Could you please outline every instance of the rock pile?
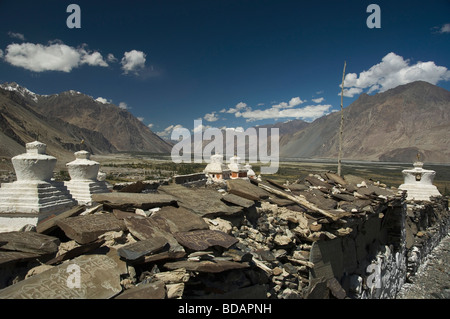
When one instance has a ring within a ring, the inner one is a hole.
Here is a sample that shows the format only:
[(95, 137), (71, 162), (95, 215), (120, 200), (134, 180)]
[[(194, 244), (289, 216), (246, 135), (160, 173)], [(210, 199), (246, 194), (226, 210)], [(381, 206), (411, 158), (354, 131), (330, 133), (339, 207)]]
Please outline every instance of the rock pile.
[(329, 278), (322, 284), (313, 281), (324, 266), (313, 251), (314, 244), (354, 235), (361, 223), (371, 216), (381, 219), (388, 205), (396, 205), (404, 199), (404, 193), (348, 175), (345, 180), (332, 173), (310, 175), (303, 180), (282, 185), (270, 180), (262, 182), (241, 180), (228, 180), (225, 188), (217, 189), (213, 187), (189, 188), (176, 184), (162, 185), (153, 193), (138, 193), (115, 192), (93, 195), (94, 205), (90, 207), (78, 206), (64, 213), (42, 222), (35, 229), (0, 234), (0, 289), (0, 298), (187, 298), (274, 298), (279, 299), (302, 298), (346, 298), (350, 289), (334, 278)]

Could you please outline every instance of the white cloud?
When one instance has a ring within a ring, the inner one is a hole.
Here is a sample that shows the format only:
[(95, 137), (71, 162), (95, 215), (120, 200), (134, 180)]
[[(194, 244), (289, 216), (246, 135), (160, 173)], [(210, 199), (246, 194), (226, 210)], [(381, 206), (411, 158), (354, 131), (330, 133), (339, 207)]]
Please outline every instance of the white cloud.
[(272, 107), (268, 109), (262, 110), (248, 110), (243, 112), (238, 115), (236, 113), (236, 117), (241, 117), (246, 118), (246, 121), (249, 122), (260, 120), (269, 119), (290, 118), (301, 119), (311, 121), (324, 115), (325, 115), (332, 106), (330, 105), (310, 105), (300, 108), (286, 108)]
[(111, 53), (110, 52), (107, 56), (107, 61), (113, 63), (117, 62), (119, 60)]
[(82, 53), (83, 53), (80, 63), (83, 64), (87, 64), (93, 66), (98, 66), (107, 67), (108, 65), (103, 59), (102, 55), (98, 52), (89, 53), (83, 50)]
[(127, 52), (124, 53), (124, 56), (121, 61), (122, 66), (122, 70), (123, 70), (125, 74), (127, 74), (131, 72), (137, 74), (142, 70), (145, 68), (146, 56), (145, 52), (134, 50)]
[(0, 59), (3, 58), (3, 52), (0, 48)]
[(193, 133), (196, 133), (201, 132), (209, 128), (211, 128), (211, 126), (207, 125), (206, 126), (202, 124), (197, 125), (195, 128), (194, 126)]
[(123, 102), (120, 102), (118, 106), (120, 108), (124, 110), (128, 109), (128, 107), (127, 103)]
[(11, 32), (12, 31), (8, 32), (8, 36), (12, 38), (18, 39), (22, 41), (25, 41), (25, 36), (23, 34), (19, 33)]
[(138, 120), (142, 122), (144, 121), (144, 117), (137, 117)]
[(450, 33), (450, 23), (446, 23), (448, 24), (441, 25), (443, 26), (441, 27), (439, 32), (442, 33)]
[(204, 119), (209, 122), (214, 122), (218, 120), (219, 119), (216, 115), (216, 112), (214, 111), (211, 113), (209, 113), (205, 114)]
[[(392, 52), (383, 57), (381, 62), (373, 66), (368, 70), (360, 73), (359, 76), (355, 73), (350, 73), (345, 76), (344, 85), (344, 96), (352, 97), (356, 94), (360, 94), (364, 89), (368, 89), (369, 93), (377, 91), (382, 92), (397, 86), (420, 80), (435, 84), (440, 81), (446, 81), (450, 79), (450, 72), (446, 67), (438, 66), (432, 61), (424, 62), (418, 62), (410, 66), (410, 61)], [(342, 93), (339, 91), (338, 96)]]
[(229, 108), (229, 109), (225, 111), (225, 109), (219, 111), (223, 113), (223, 111), (227, 113), (232, 114), (237, 113), (248, 108), (247, 104), (243, 102), (239, 102), (234, 108)]
[(324, 101), (325, 99), (323, 97), (319, 97), (321, 98), (312, 99), (313, 102), (316, 103), (320, 103)]
[(151, 123), (149, 125), (148, 123), (148, 128), (151, 129), (155, 126), (153, 125), (155, 124)]
[(179, 125), (171, 125), (166, 128), (162, 131), (160, 132), (156, 132), (157, 135), (161, 137), (169, 137), (174, 129), (183, 128), (183, 126), (178, 124)]
[(9, 63), (15, 66), (24, 68), (28, 70), (36, 72), (55, 71), (69, 72), (73, 69), (85, 64), (93, 66), (108, 66), (99, 52), (88, 52), (83, 48), (76, 48), (68, 46), (58, 41), (57, 43), (50, 43), (47, 45), (28, 43), (17, 44), (13, 43), (7, 46), (5, 56), (5, 60)]
[(95, 99), (95, 101), (105, 104), (109, 104), (112, 103), (112, 100), (106, 100), (108, 99), (101, 97), (97, 97), (99, 98)]

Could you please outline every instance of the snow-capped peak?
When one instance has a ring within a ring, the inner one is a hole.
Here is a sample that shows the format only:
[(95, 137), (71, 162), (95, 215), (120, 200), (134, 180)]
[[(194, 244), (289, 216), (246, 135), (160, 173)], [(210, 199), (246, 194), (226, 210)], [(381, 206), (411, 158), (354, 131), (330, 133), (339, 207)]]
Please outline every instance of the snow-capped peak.
[(38, 100), (39, 95), (31, 91), (26, 88), (22, 87), (16, 83), (14, 82), (10, 82), (12, 83), (6, 83), (0, 84), (0, 88), (1, 88), (8, 91), (15, 91), (22, 95), (23, 97), (27, 97), (31, 98), (34, 102), (37, 102)]

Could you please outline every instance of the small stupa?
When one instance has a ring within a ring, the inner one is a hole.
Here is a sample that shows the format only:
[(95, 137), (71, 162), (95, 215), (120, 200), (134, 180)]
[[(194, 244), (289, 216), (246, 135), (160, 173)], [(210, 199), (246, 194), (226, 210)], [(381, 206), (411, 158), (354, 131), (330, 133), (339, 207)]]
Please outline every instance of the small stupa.
[(234, 155), (234, 156), (230, 158), (230, 162), (228, 165), (229, 170), (230, 168), (231, 174), (231, 179), (244, 178), (248, 177), (247, 176), (247, 169), (245, 169), (243, 165), (240, 162), (241, 158), (236, 155)]
[(65, 211), (76, 204), (63, 182), (52, 181), (53, 171), (57, 161), (55, 157), (46, 154), (46, 144), (36, 141), (26, 144), (26, 153), (16, 156), (12, 158), (12, 163), (16, 174), (17, 180), (11, 183), (2, 183), (0, 190), (0, 232), (19, 230), (24, 226), (28, 224), (36, 226), (38, 222), (46, 218), (51, 215), (56, 215)]
[(244, 167), (247, 171), (247, 177), (252, 179), (256, 179), (257, 177), (250, 163), (247, 163)]
[(215, 154), (210, 157), (210, 163), (205, 167), (204, 172), (208, 178), (209, 179), (213, 181), (218, 181), (225, 180), (230, 178), (230, 171), (227, 167), (223, 162), (223, 156), (220, 154)]
[(436, 172), (432, 170), (423, 169), (423, 162), (420, 161), (420, 154), (417, 154), (417, 161), (413, 163), (414, 169), (406, 169), (402, 171), (404, 178), (404, 183), (398, 187), (399, 189), (407, 191), (407, 200), (420, 200), (429, 201), (431, 196), (441, 196), (441, 195), (437, 188), (433, 183)]
[(100, 164), (97, 162), (90, 159), (90, 154), (87, 150), (82, 150), (74, 153), (76, 160), (66, 164), (71, 180), (66, 182), (65, 185), (68, 189), (73, 197), (78, 203), (80, 205), (92, 205), (92, 194), (109, 192), (105, 181), (98, 181), (98, 175)]

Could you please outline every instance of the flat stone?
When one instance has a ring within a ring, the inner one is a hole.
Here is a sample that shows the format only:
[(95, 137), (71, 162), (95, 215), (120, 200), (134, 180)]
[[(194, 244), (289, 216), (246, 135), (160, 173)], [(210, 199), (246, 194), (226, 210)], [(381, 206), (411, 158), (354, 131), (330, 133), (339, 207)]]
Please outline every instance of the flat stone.
[(124, 292), (114, 299), (164, 299), (166, 294), (165, 288), (165, 284), (161, 281), (155, 281), (150, 283), (140, 285), (124, 291)]
[(104, 255), (83, 255), (36, 275), (0, 290), (0, 299), (105, 299), (110, 298), (118, 294), (122, 289), (120, 282), (120, 274), (117, 268), (117, 263), (110, 258)]
[(0, 249), (5, 250), (25, 252), (41, 255), (56, 253), (58, 250), (58, 246), (60, 242), (58, 238), (46, 235), (33, 232), (26, 232), (12, 231), (14, 232), (0, 233), (0, 242), (4, 242)]
[(166, 225), (162, 225), (158, 224), (158, 221), (145, 217), (137, 215), (136, 217), (129, 217), (124, 220), (125, 223), (132, 235), (140, 240), (144, 240), (162, 237), (166, 239), (170, 246), (169, 250), (164, 252), (158, 253), (150, 256), (146, 256), (144, 262), (149, 262), (161, 260), (169, 258), (179, 258), (184, 257), (185, 253), (184, 249), (173, 236), (173, 235), (164, 229), (169, 227)]
[(232, 194), (226, 194), (220, 199), (224, 202), (239, 206), (246, 208), (248, 208), (252, 207), (255, 203), (253, 200), (249, 200), (239, 196)]
[(97, 240), (100, 235), (107, 232), (112, 231), (126, 230), (124, 222), (118, 219), (111, 213), (107, 213), (103, 214), (99, 214), (71, 217), (57, 221), (56, 225), (63, 230), (67, 237), (76, 241), (80, 244), (85, 244)]
[(345, 179), (338, 175), (330, 172), (328, 172), (324, 174), (326, 174), (327, 178), (333, 181), (338, 184), (343, 185), (341, 186), (347, 185), (347, 181), (346, 183)]
[(215, 217), (229, 215), (233, 215), (241, 212), (243, 207), (235, 206), (229, 206), (221, 201), (222, 195), (214, 189), (200, 188), (192, 189), (176, 184), (171, 185), (160, 186), (158, 190), (159, 191), (172, 196), (176, 198), (179, 206), (187, 209), (203, 217)]
[(161, 225), (166, 225), (169, 227), (166, 230), (172, 233), (183, 231), (187, 231), (203, 229), (209, 229), (208, 225), (203, 219), (203, 218), (196, 214), (191, 211), (181, 207), (179, 208), (168, 206), (158, 211), (153, 214), (150, 218), (155, 221)]
[(293, 205), (296, 203), (293, 201), (288, 199), (280, 198), (275, 196), (271, 196), (269, 199), (269, 201), (273, 204), (275, 204), (280, 207), (284, 207), (286, 206)]
[(81, 255), (87, 253), (96, 249), (100, 247), (105, 241), (105, 240), (100, 239), (93, 242), (79, 246), (75, 247), (64, 253), (46, 262), (47, 265), (53, 265), (61, 262), (65, 260), (72, 259)]
[(269, 198), (270, 195), (271, 194), (259, 187), (246, 180), (238, 179), (232, 180), (227, 180), (227, 184), (228, 192), (247, 199), (252, 200), (256, 200), (265, 199)]
[(43, 233), (45, 234), (50, 232), (56, 228), (57, 228), (56, 223), (59, 220), (69, 217), (77, 216), (78, 215), (84, 211), (85, 207), (86, 206), (82, 205), (80, 206), (76, 206), (60, 214), (56, 215), (52, 215), (47, 218), (46, 219), (39, 222), (36, 227), (36, 231), (39, 233)]
[(113, 193), (92, 194), (92, 200), (98, 203), (102, 203), (107, 210), (118, 209), (126, 211), (128, 210), (133, 211), (137, 208), (141, 209), (146, 210), (157, 207), (169, 206), (172, 205), (172, 206), (176, 205), (176, 199), (172, 196), (166, 194), (150, 193), (145, 194), (139, 193), (131, 193), (111, 192)]
[(135, 217), (136, 215), (135, 213), (123, 211), (118, 209), (113, 209), (113, 213), (116, 218), (119, 219), (123, 220), (128, 217)]
[(161, 249), (168, 244), (167, 240), (163, 237), (156, 237), (149, 239), (145, 240), (126, 245), (118, 249), (118, 254), (123, 258), (132, 261), (149, 254), (156, 252)]
[(328, 189), (331, 189), (333, 186), (325, 182), (324, 182), (317, 178), (313, 176), (307, 176), (306, 178), (305, 176), (305, 181), (309, 182), (312, 186), (321, 187)]
[(217, 273), (233, 269), (242, 269), (250, 267), (248, 263), (239, 263), (231, 261), (223, 260), (217, 260), (211, 261), (208, 260), (204, 261), (182, 261), (172, 262), (164, 264), (164, 267), (170, 270), (176, 270), (174, 269), (184, 268), (189, 271), (194, 271), (212, 273)]
[(302, 192), (301, 195), (303, 195), (306, 199), (309, 202), (316, 205), (318, 207), (325, 210), (330, 210), (336, 208), (337, 204), (335, 200), (328, 198), (325, 197), (323, 193), (318, 190), (309, 190), (311, 191)]
[(0, 266), (7, 265), (5, 264), (12, 263), (26, 261), (35, 259), (41, 256), (39, 254), (22, 252), (14, 251), (0, 251)]
[(229, 248), (234, 244), (238, 242), (238, 239), (225, 233), (219, 231), (213, 230), (195, 230), (197, 231), (183, 232), (179, 232), (175, 234), (175, 237), (180, 244), (190, 249), (195, 250), (204, 250), (212, 246), (220, 246), (225, 248)]

